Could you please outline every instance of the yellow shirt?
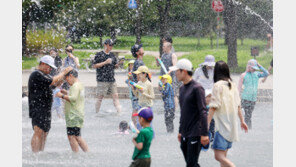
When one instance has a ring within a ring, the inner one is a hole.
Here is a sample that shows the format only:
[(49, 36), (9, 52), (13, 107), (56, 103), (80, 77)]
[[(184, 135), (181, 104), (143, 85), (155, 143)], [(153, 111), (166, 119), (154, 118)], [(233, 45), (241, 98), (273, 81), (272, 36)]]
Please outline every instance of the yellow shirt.
[(153, 99), (155, 98), (154, 91), (153, 87), (150, 81), (147, 79), (145, 82), (139, 81), (137, 84), (143, 87), (143, 93), (142, 93), (137, 89), (133, 89), (133, 93), (134, 93), (137, 98), (138, 96), (139, 101), (139, 105), (142, 107), (152, 107), (153, 105)]
[(217, 109), (214, 113), (215, 127), (215, 131), (219, 131), (219, 132), (228, 142), (238, 141), (238, 108), (241, 104), (240, 105), (240, 100), (239, 93), (237, 87), (235, 83), (231, 82), (231, 89), (229, 89), (228, 84), (228, 82), (220, 80), (220, 81), (216, 82), (213, 87), (211, 101), (209, 105), (209, 106)]

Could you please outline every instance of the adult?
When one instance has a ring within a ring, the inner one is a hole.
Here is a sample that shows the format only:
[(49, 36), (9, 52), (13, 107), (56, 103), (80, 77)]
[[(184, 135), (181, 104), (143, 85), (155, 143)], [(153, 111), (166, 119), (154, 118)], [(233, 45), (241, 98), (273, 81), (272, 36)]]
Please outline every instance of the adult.
[(115, 56), (111, 51), (113, 47), (114, 43), (111, 39), (107, 39), (104, 43), (104, 50), (100, 52), (98, 52), (95, 56), (93, 66), (96, 70), (97, 90), (98, 99), (96, 105), (96, 113), (98, 113), (100, 109), (102, 100), (103, 100), (104, 96), (111, 94), (113, 99), (113, 103), (116, 108), (118, 113), (122, 112), (121, 111), (121, 107), (119, 101), (117, 89), (117, 86), (114, 75), (115, 75), (115, 68), (118, 68), (119, 64), (118, 66), (117, 60)]
[[(212, 120), (214, 114), (215, 126), (215, 131), (216, 131), (212, 147), (214, 149), (215, 159), (220, 162), (220, 165), (223, 166), (234, 167), (235, 165), (226, 157), (228, 151), (232, 146), (232, 142), (238, 141), (238, 123), (237, 118), (241, 119), (240, 120), (240, 124), (241, 128), (248, 132), (248, 127), (243, 118), (241, 107), (240, 99), (238, 90), (236, 86), (232, 81), (230, 74), (228, 65), (223, 61), (218, 61), (215, 66), (214, 71), (214, 82), (215, 82), (212, 93), (208, 118), (208, 122)], [(210, 126), (209, 122), (208, 127)]]
[(213, 80), (214, 72), (215, 60), (214, 56), (210, 55), (208, 55), (205, 57), (205, 61), (199, 65), (200, 67), (194, 71), (193, 79), (202, 85), (205, 90), (208, 89), (212, 89), (213, 87), (214, 82)]
[(61, 70), (61, 65), (62, 67), (63, 61), (61, 57), (60, 57), (57, 49), (56, 48), (52, 48), (49, 52), (49, 54), (54, 60), (54, 65), (58, 68), (56, 69), (52, 69), (50, 73), (51, 76), (57, 75)]
[[(162, 39), (162, 43), (169, 42), (169, 43), (173, 44), (173, 41), (171, 37), (169, 36), (164, 36)], [(172, 45), (171, 52), (174, 53), (175, 53), (175, 50), (173, 46)]]
[(35, 152), (43, 151), (44, 149), (46, 138), (51, 126), (51, 109), (53, 97), (52, 92), (51, 86), (53, 86), (57, 83), (62, 81), (64, 76), (73, 68), (69, 67), (65, 69), (59, 74), (53, 77), (49, 75), (52, 69), (56, 69), (56, 66), (54, 64), (54, 60), (51, 56), (47, 56), (43, 56), (40, 60), (40, 64), (38, 65), (38, 69), (31, 73), (28, 83), (28, 87), (29, 117), (32, 118), (32, 125), (34, 132), (31, 142), (32, 151)]
[[(168, 42), (164, 42), (163, 45), (163, 52), (164, 52), (161, 57), (161, 61), (162, 61), (167, 71), (168, 69), (169, 71), (167, 72), (171, 75), (173, 82), (172, 80), (172, 85), (174, 93), (174, 100), (176, 107), (177, 108), (179, 92), (179, 89), (181, 85), (181, 81), (180, 83), (177, 79), (174, 71), (170, 71), (169, 68), (169, 67), (174, 66), (175, 66), (178, 60), (176, 54), (172, 52), (172, 43)], [(162, 67), (161, 69), (160, 67), (160, 76), (162, 76), (165, 74), (166, 74)]]
[(207, 115), (205, 97), (205, 92), (203, 87), (198, 83), (191, 78), (193, 73), (192, 68), (192, 63), (187, 59), (182, 59), (177, 62), (176, 66), (170, 67), (170, 70), (176, 71), (176, 76), (178, 80), (183, 82), (183, 84), (180, 88), (180, 93), (179, 100), (181, 112), (178, 139), (181, 144), (181, 149), (183, 153), (187, 166), (188, 167), (199, 167), (198, 160), (201, 148), (201, 145), (207, 145), (209, 142), (207, 122)]
[[(143, 61), (144, 52), (143, 45), (141, 44), (135, 44), (135, 45), (131, 47), (131, 52), (133, 57), (137, 59), (135, 60), (132, 72), (133, 72), (137, 71), (138, 67), (142, 66), (146, 66), (145, 65)], [(133, 73), (133, 81), (137, 83), (138, 82), (137, 75)]]
[[(69, 44), (67, 46), (66, 44), (65, 51), (66, 55), (67, 53), (67, 57), (63, 60), (63, 64), (62, 67), (65, 68), (69, 66), (71, 66), (73, 69), (78, 70), (80, 67), (79, 61), (78, 57), (75, 57), (73, 53), (74, 48), (73, 45)], [(65, 83), (62, 86), (62, 88), (68, 90), (70, 86), (69, 85), (67, 82), (63, 82)]]

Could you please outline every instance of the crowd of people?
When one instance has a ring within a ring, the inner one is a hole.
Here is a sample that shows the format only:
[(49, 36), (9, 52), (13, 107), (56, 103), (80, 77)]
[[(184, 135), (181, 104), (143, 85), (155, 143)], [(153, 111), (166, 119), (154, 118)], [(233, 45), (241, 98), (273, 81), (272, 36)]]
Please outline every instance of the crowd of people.
[[(198, 162), (200, 151), (211, 146), (214, 151), (215, 159), (223, 166), (235, 166), (227, 157), (227, 152), (232, 146), (232, 142), (238, 141), (238, 117), (240, 121), (240, 127), (246, 132), (252, 128), (252, 115), (257, 99), (258, 80), (268, 76), (269, 72), (254, 59), (248, 61), (246, 70), (241, 76), (238, 86), (232, 81), (228, 65), (223, 61), (215, 61), (214, 55), (207, 55), (204, 62), (194, 71), (192, 63), (187, 59), (178, 59), (174, 51), (171, 37), (163, 37), (163, 53), (160, 57), (156, 57), (156, 62), (161, 67), (158, 88), (164, 103), (164, 122), (168, 133), (174, 133), (174, 119), (177, 106), (180, 110), (180, 120), (177, 138), (187, 166), (192, 167), (200, 166)], [(41, 58), (37, 69), (30, 74), (28, 85), (29, 115), (32, 120), (32, 127), (34, 132), (31, 142), (32, 152), (44, 151), (46, 138), (51, 127), (51, 116), (52, 110), (57, 112), (58, 117), (66, 120), (66, 128), (69, 142), (73, 152), (79, 152), (79, 147), (85, 152), (89, 151), (87, 143), (81, 136), (81, 131), (84, 121), (84, 107), (85, 99), (84, 87), (78, 78), (79, 60), (73, 53), (74, 47), (68, 44), (65, 49), (67, 56), (63, 61), (56, 49), (50, 50), (49, 54)], [(136, 44), (130, 48), (132, 55), (135, 59), (128, 62), (127, 77), (127, 83), (132, 107), (131, 118), (138, 134), (132, 141), (135, 146), (134, 152), (132, 157), (133, 161), (130, 166), (150, 166), (151, 160), (149, 149), (153, 139), (156, 135), (153, 125), (153, 102), (155, 97), (150, 70), (143, 61), (144, 49), (142, 44)], [(92, 67), (96, 69), (97, 91), (97, 101), (95, 110), (98, 114), (104, 96), (112, 95), (114, 105), (118, 113), (122, 113), (118, 95), (115, 74), (115, 70), (119, 65), (116, 57), (112, 52), (114, 42), (108, 38), (104, 43), (104, 49), (95, 55)], [(126, 135), (127, 123), (123, 121), (119, 126)]]

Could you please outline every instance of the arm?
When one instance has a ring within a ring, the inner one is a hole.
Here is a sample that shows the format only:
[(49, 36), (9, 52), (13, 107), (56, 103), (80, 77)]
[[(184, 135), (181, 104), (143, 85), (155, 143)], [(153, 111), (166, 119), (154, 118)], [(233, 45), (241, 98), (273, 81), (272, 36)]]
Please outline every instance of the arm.
[(154, 99), (155, 97), (153, 88), (152, 83), (150, 86), (149, 84), (148, 91), (150, 93), (143, 93), (143, 95), (151, 99)]
[(196, 102), (198, 107), (198, 111), (200, 116), (201, 126), (201, 136), (208, 136), (207, 114), (205, 98), (205, 94), (204, 90), (200, 85), (198, 88), (197, 86), (195, 93), (197, 102), (196, 100)]
[(208, 123), (208, 129), (209, 129), (211, 121), (213, 117), (214, 113), (216, 110), (216, 108), (211, 107), (209, 110), (209, 114), (207, 119)]
[(248, 131), (248, 127), (244, 121), (241, 109), (241, 106), (239, 106), (238, 109), (238, 114), (241, 124), (241, 128), (245, 130), (246, 134)]
[(258, 63), (259, 69), (263, 71), (261, 72), (259, 72), (258, 75), (259, 78), (267, 77), (269, 74), (269, 72), (262, 66)]
[(100, 68), (107, 64), (108, 64), (107, 61), (106, 59), (106, 61), (99, 63), (94, 64), (93, 67), (94, 68)]
[(79, 58), (77, 57), (75, 57), (73, 56), (74, 61), (78, 69), (79, 68), (80, 68)]
[(135, 146), (138, 150), (142, 150), (143, 148), (143, 143), (141, 142), (142, 143), (137, 143), (135, 139), (134, 137), (132, 141)]
[[(176, 54), (174, 52), (172, 55), (172, 65), (175, 66), (176, 65), (178, 60)], [(168, 75), (169, 74), (173, 71), (168, 71)]]
[(70, 67), (68, 67), (62, 71), (62, 72), (57, 75), (53, 77), (52, 83), (49, 85), (52, 86), (54, 85), (61, 80), (63, 80), (64, 76), (70, 71), (73, 69), (73, 68), (69, 66)]
[(58, 97), (64, 99), (69, 102), (70, 102), (69, 96), (66, 95), (60, 92), (59, 91), (56, 95), (56, 97)]
[(241, 74), (238, 85), (238, 89), (240, 95), (241, 94), (243, 82), (245, 74), (244, 72), (243, 74)]

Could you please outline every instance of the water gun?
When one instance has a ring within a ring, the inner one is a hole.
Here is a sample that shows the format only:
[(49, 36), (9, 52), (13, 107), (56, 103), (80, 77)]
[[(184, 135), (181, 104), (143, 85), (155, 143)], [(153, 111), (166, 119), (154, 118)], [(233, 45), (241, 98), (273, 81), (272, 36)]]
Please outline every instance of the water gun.
[(143, 90), (143, 87), (135, 83), (136, 82), (129, 81), (130, 84), (137, 88), (141, 90)]
[(132, 75), (132, 73), (130, 71), (128, 74), (128, 77), (131, 77)]
[(139, 132), (135, 127), (134, 123), (131, 121), (129, 122), (129, 126), (132, 132), (135, 133), (139, 133)]
[(161, 66), (164, 72), (167, 74), (168, 72), (162, 61), (158, 58), (156, 58), (159, 63)]
[(160, 80), (158, 84), (159, 84), (159, 87), (163, 87), (163, 84)]

